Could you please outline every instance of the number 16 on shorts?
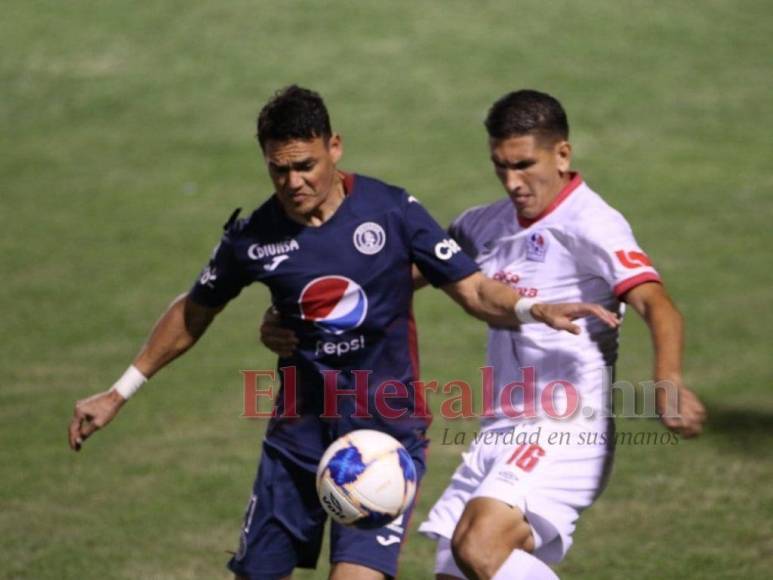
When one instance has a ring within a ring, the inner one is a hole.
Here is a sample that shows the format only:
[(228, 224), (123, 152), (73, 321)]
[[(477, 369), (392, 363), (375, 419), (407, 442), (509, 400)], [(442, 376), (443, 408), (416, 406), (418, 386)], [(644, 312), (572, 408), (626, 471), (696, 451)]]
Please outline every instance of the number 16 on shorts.
[(537, 465), (540, 460), (545, 454), (544, 449), (538, 445), (534, 444), (521, 444), (514, 450), (506, 462), (507, 465), (513, 465), (528, 473), (532, 471)]

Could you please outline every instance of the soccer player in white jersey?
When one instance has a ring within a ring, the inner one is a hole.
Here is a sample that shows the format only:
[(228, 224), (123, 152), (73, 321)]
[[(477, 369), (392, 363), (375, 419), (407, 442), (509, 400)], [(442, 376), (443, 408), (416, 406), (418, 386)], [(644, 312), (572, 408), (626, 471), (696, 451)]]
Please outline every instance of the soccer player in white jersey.
[[(610, 465), (615, 441), (605, 385), (617, 357), (618, 331), (589, 318), (579, 322), (584, 331), (576, 337), (529, 323), (514, 331), (490, 326), (486, 364), (495, 371), (491, 413), (481, 419), (481, 435), (471, 445), (446, 490), (418, 529), (438, 542), (435, 570), (437, 580), (464, 578), (508, 580), (557, 578), (548, 565), (560, 562), (570, 547), (577, 518), (601, 493)], [(622, 315), (626, 303), (645, 319), (654, 345), (654, 378), (663, 388), (656, 389), (656, 408), (667, 428), (687, 438), (700, 434), (706, 413), (698, 397), (682, 383), (682, 320), (645, 252), (639, 247), (625, 218), (588, 187), (578, 173), (572, 171), (568, 123), (562, 105), (553, 97), (536, 91), (524, 90), (507, 94), (492, 106), (486, 120), (492, 164), (508, 196), (491, 204), (467, 210), (453, 222), (450, 232), (486, 275), (513, 286), (526, 298), (541, 302), (595, 301)], [(273, 350), (291, 350), (295, 340), (270, 321), (262, 327), (262, 340)], [(534, 385), (530, 395), (517, 383)], [(416, 286), (424, 284), (417, 273)]]
[[(517, 331), (489, 328), (488, 363), (495, 370), (495, 412), (482, 419), (481, 430), (512, 435), (473, 443), (419, 531), (438, 540), (436, 578), (554, 579), (557, 575), (545, 564), (560, 562), (568, 551), (578, 515), (602, 492), (615, 443), (605, 384), (605, 370), (616, 363), (619, 331), (587, 319), (580, 323), (584, 331), (576, 337), (548, 331), (529, 323)], [(466, 211), (454, 221), (449, 231), (487, 276), (512, 284), (522, 295), (546, 302), (583, 301), (599, 303), (622, 315), (627, 304), (646, 320), (654, 347), (654, 380), (668, 388), (656, 390), (656, 408), (665, 427), (687, 438), (700, 434), (706, 411), (697, 396), (682, 383), (683, 321), (650, 261), (638, 244), (626, 219), (596, 194), (570, 166), (572, 152), (566, 115), (560, 103), (549, 95), (528, 89), (503, 95), (490, 109), (486, 121), (492, 163), (508, 198)], [(529, 416), (525, 401), (513, 401), (515, 408), (503, 408), (501, 396), (509, 381), (527, 382), (533, 375), (537, 407), (550, 383), (563, 385), (554, 391), (555, 409), (537, 409), (534, 418), (513, 418), (517, 409)], [(572, 416), (560, 421), (554, 419), (573, 409)]]

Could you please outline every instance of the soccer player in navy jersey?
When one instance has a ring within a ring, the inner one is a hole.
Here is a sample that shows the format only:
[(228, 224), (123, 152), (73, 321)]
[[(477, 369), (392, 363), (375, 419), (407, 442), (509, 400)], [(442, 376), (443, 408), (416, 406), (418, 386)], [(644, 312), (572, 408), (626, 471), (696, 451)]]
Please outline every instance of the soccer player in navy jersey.
[[(320, 550), (325, 517), (315, 492), (315, 468), (325, 448), (339, 436), (359, 428), (379, 429), (399, 439), (412, 456), (420, 479), (423, 474), (427, 412), (413, 382), (418, 379), (416, 338), (411, 309), (413, 263), (430, 283), (441, 288), (470, 314), (493, 324), (517, 327), (520, 321), (538, 321), (560, 330), (578, 333), (574, 318), (592, 315), (615, 327), (618, 320), (602, 307), (585, 303), (548, 305), (521, 300), (513, 289), (485, 277), (413, 196), (398, 188), (362, 175), (345, 173), (336, 168), (343, 152), (342, 138), (331, 130), (327, 109), (319, 94), (293, 85), (278, 92), (262, 109), (258, 119), (258, 139), (276, 192), (244, 220), (233, 215), (212, 257), (190, 290), (176, 299), (156, 324), (150, 337), (124, 375), (110, 389), (77, 402), (69, 431), (70, 446), (78, 451), (87, 437), (111, 421), (129, 398), (148, 378), (193, 346), (219, 312), (249, 284), (258, 280), (270, 288), (274, 309), (299, 339), (295, 350), (279, 360), (279, 367), (293, 369), (295, 396), (288, 410), (281, 389), (263, 444), (263, 452), (241, 535), (240, 549), (228, 564), (238, 578), (286, 579), (295, 567), (315, 567)], [(331, 530), (331, 579), (378, 579), (395, 576), (404, 528), (399, 521), (368, 531), (333, 524)], [(387, 380), (396, 385), (388, 397), (388, 413), (375, 400), (377, 387)], [(287, 374), (280, 373), (283, 389), (289, 388)]]

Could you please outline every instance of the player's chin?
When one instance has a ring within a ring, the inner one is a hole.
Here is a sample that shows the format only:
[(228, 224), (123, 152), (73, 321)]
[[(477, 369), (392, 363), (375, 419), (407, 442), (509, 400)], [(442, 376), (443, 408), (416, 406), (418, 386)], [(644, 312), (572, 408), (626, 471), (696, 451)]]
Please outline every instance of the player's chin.
[(283, 193), (279, 196), (283, 206), (297, 212), (302, 213), (306, 210), (310, 210), (314, 208), (315, 203), (315, 196), (310, 194), (300, 193)]

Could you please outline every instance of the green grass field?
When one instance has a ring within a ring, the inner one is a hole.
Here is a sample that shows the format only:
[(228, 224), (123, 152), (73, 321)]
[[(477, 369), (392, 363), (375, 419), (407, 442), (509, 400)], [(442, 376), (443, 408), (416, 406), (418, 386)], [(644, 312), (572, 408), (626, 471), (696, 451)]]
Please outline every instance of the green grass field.
[[(94, 437), (78, 456), (67, 449), (65, 433), (74, 400), (109, 386), (126, 367), (167, 302), (190, 285), (219, 236), (220, 226), (235, 206), (254, 207), (271, 191), (253, 137), (255, 112), (276, 87), (295, 81), (321, 91), (347, 147), (342, 167), (404, 185), (444, 223), (464, 208), (502, 195), (490, 166), (481, 121), (491, 101), (512, 88), (537, 87), (561, 97), (571, 118), (576, 164), (591, 185), (627, 215), (688, 319), (686, 374), (709, 407), (710, 422), (703, 438), (666, 447), (622, 446), (605, 496), (581, 518), (573, 549), (558, 573), (570, 579), (769, 578), (773, 564), (773, 377), (768, 334), (773, 324), (770, 263), (773, 174), (771, 163), (773, 4), (760, 0), (540, 2), (536, 1), (251, 2), (246, 0), (153, 2), (5, 0), (0, 27), (0, 215), (2, 330), (0, 406), (0, 578), (226, 579), (226, 551), (234, 549), (265, 425), (241, 419), (240, 368), (272, 368), (272, 357), (256, 343), (257, 320), (268, 301), (264, 290), (252, 287), (224, 312), (194, 351), (155, 378), (108, 429)], [(436, 291), (423, 290), (416, 299), (424, 377), (476, 379), (486, 332)], [(619, 377), (636, 382), (650, 377), (647, 329), (632, 317), (625, 325)], [(413, 528), (445, 485), (462, 449), (435, 443)], [(402, 577), (431, 578), (434, 544), (414, 534), (404, 550)], [(474, 429), (475, 423), (435, 421), (432, 432)], [(657, 423), (627, 420), (618, 429), (661, 431)], [(319, 570), (299, 578), (325, 578), (325, 556)]]

